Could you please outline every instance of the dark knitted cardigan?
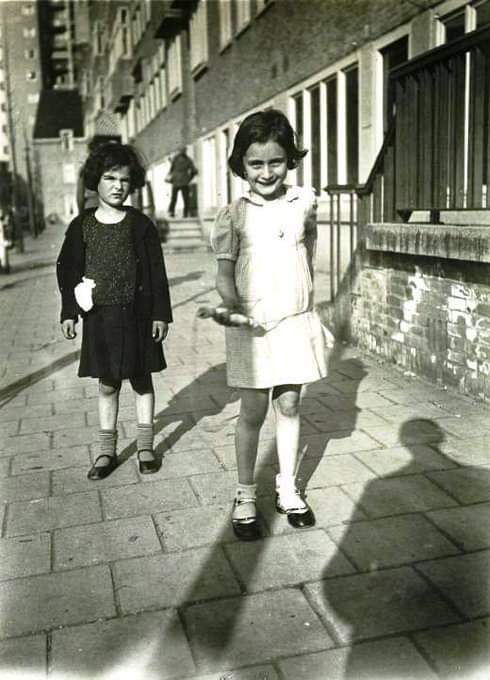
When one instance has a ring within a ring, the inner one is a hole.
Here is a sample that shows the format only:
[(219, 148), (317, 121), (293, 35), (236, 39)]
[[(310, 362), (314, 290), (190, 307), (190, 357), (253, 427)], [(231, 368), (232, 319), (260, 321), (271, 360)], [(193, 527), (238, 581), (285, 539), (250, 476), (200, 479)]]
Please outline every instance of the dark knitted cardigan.
[[(129, 214), (136, 262), (135, 308), (137, 316), (143, 319), (173, 322), (168, 283), (162, 250), (154, 223), (139, 211), (131, 207), (124, 207)], [(68, 227), (60, 253), (57, 260), (57, 278), (62, 301), (61, 322), (67, 319), (76, 319), (86, 314), (79, 307), (75, 299), (74, 292), (75, 286), (80, 283), (85, 272), (85, 248), (82, 229), (84, 214), (96, 211), (91, 209), (76, 217)]]

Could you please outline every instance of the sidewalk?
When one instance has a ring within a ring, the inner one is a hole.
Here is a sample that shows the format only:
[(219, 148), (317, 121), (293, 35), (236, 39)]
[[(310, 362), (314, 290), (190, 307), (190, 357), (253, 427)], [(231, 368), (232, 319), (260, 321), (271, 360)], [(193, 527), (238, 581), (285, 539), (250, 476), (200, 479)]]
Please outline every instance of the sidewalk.
[(301, 482), (318, 521), (314, 529), (296, 531), (274, 512), (273, 479), (277, 468), (272, 418), (263, 426), (258, 465), (259, 502), (266, 539), (252, 544), (236, 542), (230, 529), (229, 515), (236, 476), (232, 439), (238, 410), (237, 394), (226, 387), (223, 330), (212, 322), (194, 317), (199, 304), (215, 301), (213, 259), (206, 253), (166, 256), (175, 317), (165, 349), (169, 368), (156, 377), (156, 451), (164, 457), (158, 474), (140, 478), (135, 460), (134, 413), (130, 390), (124, 385), (119, 416), (119, 468), (102, 483), (87, 480), (97, 419), (95, 380), (76, 378), (79, 343), (61, 338), (54, 262), (64, 230), (50, 225), (34, 244), (26, 239), (26, 255), (11, 256), (12, 274), (0, 276), (0, 523), (0, 678), (67, 680), (344, 680), (431, 680), (439, 678), (487, 680), (490, 676), (489, 618), (490, 422), (488, 407), (413, 378), (341, 344), (331, 351), (329, 378), (309, 387), (303, 401)]

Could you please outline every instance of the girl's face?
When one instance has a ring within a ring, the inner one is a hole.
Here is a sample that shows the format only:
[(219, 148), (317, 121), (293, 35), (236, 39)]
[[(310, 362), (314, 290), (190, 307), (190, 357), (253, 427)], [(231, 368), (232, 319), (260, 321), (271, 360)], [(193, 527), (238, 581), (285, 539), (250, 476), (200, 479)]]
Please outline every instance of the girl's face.
[(276, 142), (271, 140), (264, 143), (255, 142), (249, 146), (243, 158), (243, 165), (245, 172), (245, 177), (249, 184), (251, 190), (266, 200), (272, 200), (278, 197), (282, 191), (282, 187), (288, 171), (287, 164), (287, 155), (284, 149)]
[(100, 200), (105, 204), (114, 208), (120, 208), (130, 193), (130, 170), (129, 166), (117, 166), (102, 173), (97, 190)]

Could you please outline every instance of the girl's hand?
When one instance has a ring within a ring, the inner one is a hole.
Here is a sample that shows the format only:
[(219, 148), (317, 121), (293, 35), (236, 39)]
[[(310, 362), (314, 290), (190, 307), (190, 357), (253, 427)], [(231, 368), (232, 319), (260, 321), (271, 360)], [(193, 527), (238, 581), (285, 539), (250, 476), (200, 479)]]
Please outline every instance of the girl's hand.
[(152, 326), (152, 337), (156, 343), (161, 342), (167, 337), (168, 331), (168, 323), (163, 321), (153, 321)]
[(75, 329), (76, 321), (72, 319), (67, 319), (63, 321), (61, 326), (63, 335), (65, 338), (71, 340), (75, 338), (77, 334)]

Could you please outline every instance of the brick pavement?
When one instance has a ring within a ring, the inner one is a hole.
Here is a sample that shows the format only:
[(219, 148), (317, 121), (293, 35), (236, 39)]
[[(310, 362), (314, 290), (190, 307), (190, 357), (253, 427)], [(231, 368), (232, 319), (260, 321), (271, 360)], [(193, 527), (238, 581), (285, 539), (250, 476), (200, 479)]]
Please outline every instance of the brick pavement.
[(266, 538), (254, 544), (238, 543), (229, 528), (229, 514), (235, 479), (233, 436), (238, 407), (237, 395), (225, 385), (223, 332), (215, 323), (195, 319), (198, 303), (215, 301), (212, 258), (204, 253), (173, 255), (167, 258), (176, 318), (165, 349), (170, 368), (157, 377), (156, 444), (164, 462), (157, 475), (140, 478), (135, 461), (134, 418), (131, 394), (125, 386), (121, 395), (119, 467), (107, 480), (95, 483), (86, 479), (96, 424), (96, 381), (76, 378), (78, 340), (70, 344), (61, 337), (58, 324), (58, 301), (52, 264), (63, 230), (52, 225), (34, 244), (27, 239), (25, 256), (12, 255), (12, 273), (0, 279), (0, 521), (0, 678), (52, 679), (309, 680), (486, 679), (490, 676), (488, 572), (490, 548), (490, 421), (486, 406), (411, 377), (341, 344), (331, 352), (329, 377), (307, 389), (303, 404), (301, 481), (318, 520), (315, 529), (297, 532), (273, 508), (273, 479), (277, 468), (272, 420), (267, 420), (261, 439), (258, 473), (260, 510)]

